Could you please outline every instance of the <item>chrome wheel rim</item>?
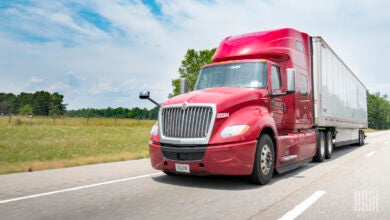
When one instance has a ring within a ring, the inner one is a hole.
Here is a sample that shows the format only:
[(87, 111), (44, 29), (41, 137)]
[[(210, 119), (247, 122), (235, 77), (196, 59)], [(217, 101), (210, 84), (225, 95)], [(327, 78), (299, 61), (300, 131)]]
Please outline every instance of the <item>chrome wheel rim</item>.
[(266, 144), (267, 145), (264, 145), (262, 149), (260, 158), (261, 162), (260, 163), (261, 171), (263, 174), (264, 175), (268, 175), (268, 174), (270, 171), (272, 166), (273, 160), (272, 152), (270, 146)]

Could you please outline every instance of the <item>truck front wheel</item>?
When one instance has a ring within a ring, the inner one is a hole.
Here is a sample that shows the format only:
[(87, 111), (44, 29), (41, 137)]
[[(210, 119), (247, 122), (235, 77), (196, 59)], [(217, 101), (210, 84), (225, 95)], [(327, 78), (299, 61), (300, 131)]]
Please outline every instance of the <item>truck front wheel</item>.
[(251, 176), (251, 181), (256, 184), (264, 185), (268, 183), (271, 179), (273, 174), (274, 169), (275, 153), (274, 146), (273, 142), (271, 138), (268, 134), (264, 134), (260, 136), (257, 147), (253, 169)]

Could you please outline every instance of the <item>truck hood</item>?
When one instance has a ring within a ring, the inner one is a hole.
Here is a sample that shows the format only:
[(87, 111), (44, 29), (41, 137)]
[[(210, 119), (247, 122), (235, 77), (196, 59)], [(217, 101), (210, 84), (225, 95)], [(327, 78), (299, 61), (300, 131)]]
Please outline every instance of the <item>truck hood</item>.
[(178, 104), (182, 104), (186, 102), (190, 104), (192, 103), (203, 104), (215, 104), (218, 112), (224, 111), (229, 109), (234, 106), (239, 106), (244, 107), (251, 104), (258, 104), (260, 99), (268, 94), (268, 91), (265, 89), (243, 88), (233, 87), (220, 87), (218, 88), (211, 88), (199, 90), (188, 93), (183, 94), (172, 98), (163, 103), (162, 106)]

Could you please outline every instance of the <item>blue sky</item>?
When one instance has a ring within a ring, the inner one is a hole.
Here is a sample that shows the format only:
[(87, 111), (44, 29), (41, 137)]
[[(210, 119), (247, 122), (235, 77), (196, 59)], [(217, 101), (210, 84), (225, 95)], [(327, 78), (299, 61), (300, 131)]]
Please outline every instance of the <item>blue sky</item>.
[(287, 27), (292, 27), (315, 36), (319, 35), (323, 37), (362, 81), (371, 92), (379, 92), (390, 95), (390, 75), (388, 65), (390, 46), (390, 14), (388, 10), (390, 2), (383, 0), (348, 0), (344, 1), (334, 0), (323, 1), (301, 0), (292, 1), (284, 0), (244, 0), (240, 1), (226, 0), (114, 0), (56, 1), (0, 0), (0, 92), (11, 92), (15, 94), (43, 90), (64, 94), (68, 109), (118, 107), (154, 107), (151, 103), (138, 99), (139, 90), (150, 89), (153, 98), (159, 101), (164, 101), (172, 90), (171, 80), (178, 77), (178, 69), (187, 49), (192, 48), (198, 50), (215, 48), (224, 37), (250, 32)]

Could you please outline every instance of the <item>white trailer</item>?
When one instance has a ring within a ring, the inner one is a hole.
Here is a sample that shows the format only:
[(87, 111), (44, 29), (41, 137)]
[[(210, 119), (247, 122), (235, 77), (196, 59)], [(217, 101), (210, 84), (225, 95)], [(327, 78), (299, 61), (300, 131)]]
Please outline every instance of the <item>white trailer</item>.
[(334, 146), (339, 146), (356, 143), (363, 145), (365, 136), (362, 129), (368, 127), (367, 116), (367, 110), (366, 89), (364, 85), (321, 37), (311, 37), (312, 53), (312, 63), (314, 99), (314, 121), (319, 130), (324, 129), (332, 133)]

